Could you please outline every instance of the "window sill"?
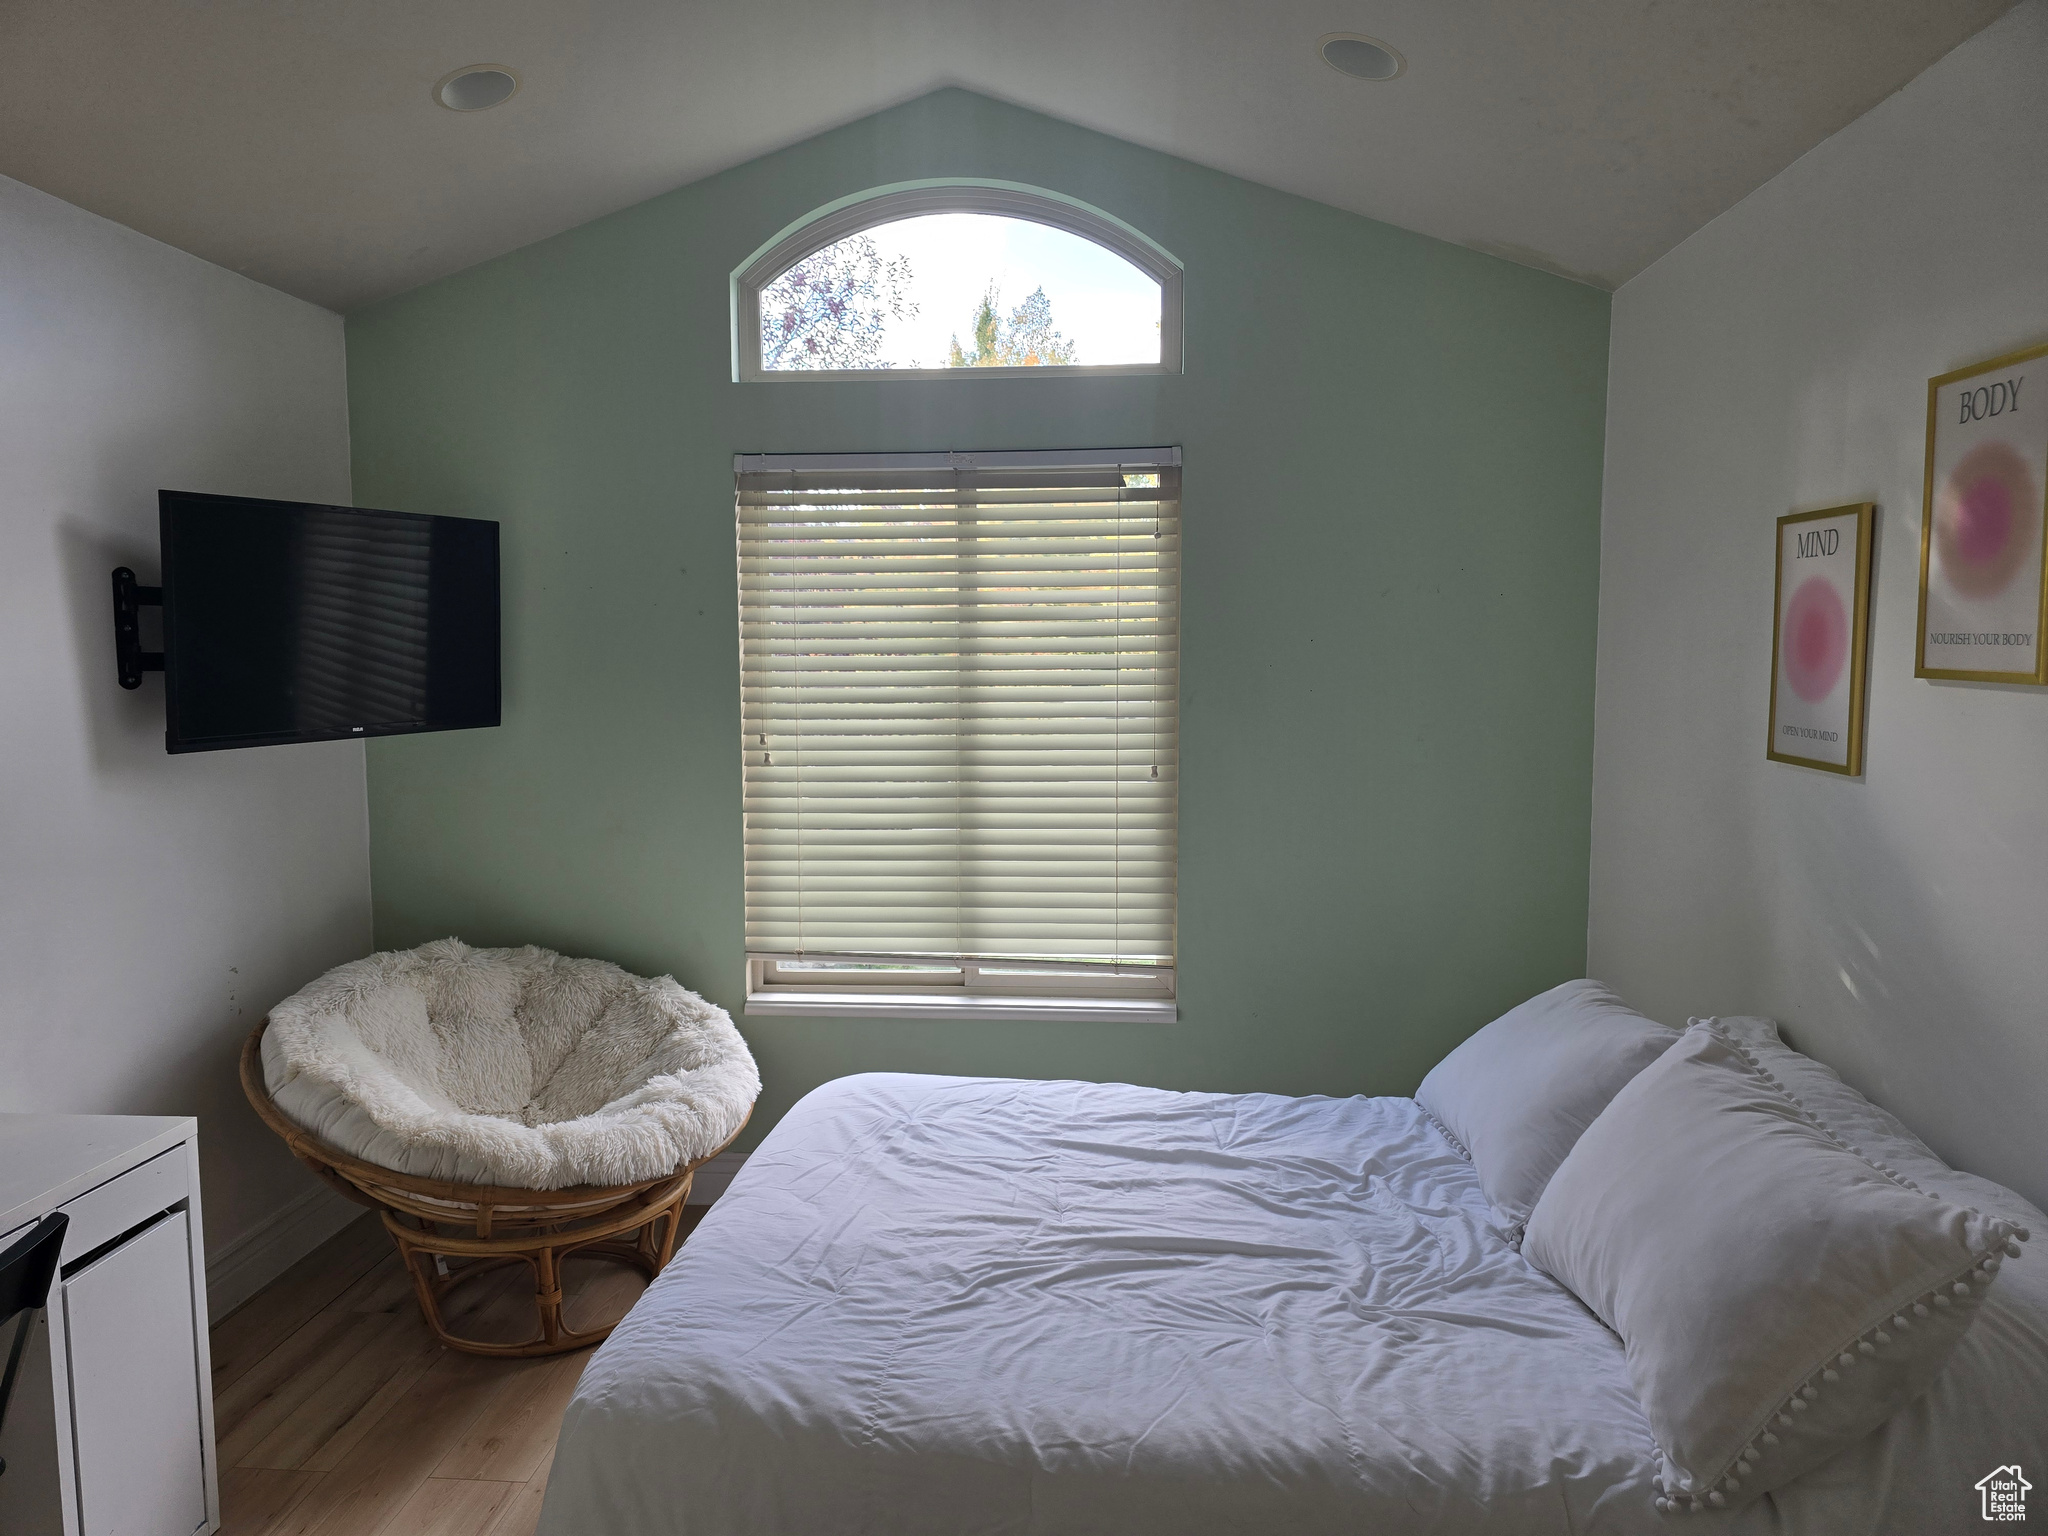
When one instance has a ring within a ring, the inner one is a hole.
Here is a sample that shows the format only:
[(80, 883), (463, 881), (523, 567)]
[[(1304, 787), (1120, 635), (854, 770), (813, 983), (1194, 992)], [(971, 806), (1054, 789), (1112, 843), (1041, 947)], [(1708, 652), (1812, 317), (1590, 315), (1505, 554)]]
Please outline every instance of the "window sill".
[(744, 1009), (744, 1017), (850, 1017), (929, 1018), (1093, 1022), (1177, 1022), (1177, 1001), (1170, 998), (1135, 998), (1123, 999), (977, 994), (938, 997), (930, 993), (806, 990), (750, 991)]

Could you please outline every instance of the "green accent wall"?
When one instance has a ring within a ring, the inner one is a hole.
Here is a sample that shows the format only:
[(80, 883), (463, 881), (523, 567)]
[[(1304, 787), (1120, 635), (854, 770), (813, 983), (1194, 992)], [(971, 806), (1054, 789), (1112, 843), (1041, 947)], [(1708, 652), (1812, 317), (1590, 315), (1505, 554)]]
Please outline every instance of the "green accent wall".
[[(958, 90), (918, 99), (353, 314), (347, 326), (354, 492), (360, 505), (502, 520), (506, 714), (502, 728), (372, 741), (368, 747), (375, 928), (381, 948), (452, 934), (481, 945), (534, 943), (675, 977), (734, 1012), (767, 1085), (746, 1145), (819, 1082), (862, 1069), (1120, 1080), (1177, 1088), (1305, 1094), (1406, 1093), (1455, 1042), (1522, 997), (1583, 972), (1586, 933), (1595, 622), (1609, 296), (1591, 288), (1308, 201)], [(740, 1018), (744, 980), (738, 664), (731, 456), (736, 452), (891, 451), (1180, 444), (1185, 461), (1179, 1023), (1170, 1025)], [(1186, 263), (1184, 376), (733, 384), (728, 274), (771, 236), (813, 209), (865, 188), (945, 175), (1013, 181), (1077, 197), (1141, 229)]]

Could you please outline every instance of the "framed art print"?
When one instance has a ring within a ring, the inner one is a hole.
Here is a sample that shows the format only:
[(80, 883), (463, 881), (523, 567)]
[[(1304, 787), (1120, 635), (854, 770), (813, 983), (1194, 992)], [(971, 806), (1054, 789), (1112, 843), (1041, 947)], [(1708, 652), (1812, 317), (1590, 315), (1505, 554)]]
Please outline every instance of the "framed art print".
[(2048, 609), (2044, 564), (2048, 518), (2048, 347), (2037, 347), (1934, 378), (1929, 381), (1916, 677), (2037, 684), (2048, 683), (2048, 652), (2040, 641)]
[(1784, 516), (1778, 519), (1769, 745), (1768, 758), (1852, 776), (1861, 774), (1874, 505), (1863, 503)]

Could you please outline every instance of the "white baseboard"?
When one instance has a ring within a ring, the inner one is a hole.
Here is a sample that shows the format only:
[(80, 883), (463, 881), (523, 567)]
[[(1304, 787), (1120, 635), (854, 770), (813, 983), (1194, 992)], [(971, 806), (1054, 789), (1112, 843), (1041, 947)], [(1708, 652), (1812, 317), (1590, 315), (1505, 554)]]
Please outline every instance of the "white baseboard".
[(216, 1322), (365, 1211), (318, 1184), (209, 1257), (206, 1265), (209, 1324)]
[(700, 1167), (695, 1174), (687, 1203), (691, 1205), (708, 1205), (723, 1193), (746, 1160), (747, 1153), (726, 1152), (717, 1155)]

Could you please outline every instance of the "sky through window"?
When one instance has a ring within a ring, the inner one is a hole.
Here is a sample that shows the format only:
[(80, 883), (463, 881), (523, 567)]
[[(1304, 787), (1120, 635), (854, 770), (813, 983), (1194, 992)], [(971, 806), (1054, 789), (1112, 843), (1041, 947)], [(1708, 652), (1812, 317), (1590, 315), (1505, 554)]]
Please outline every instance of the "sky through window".
[(945, 213), (904, 218), (850, 235), (804, 259), (761, 290), (762, 365), (767, 371), (1062, 365), (1157, 365), (1161, 355), (1161, 289), (1158, 281), (1122, 257), (1076, 234), (1030, 221), (993, 214)]

